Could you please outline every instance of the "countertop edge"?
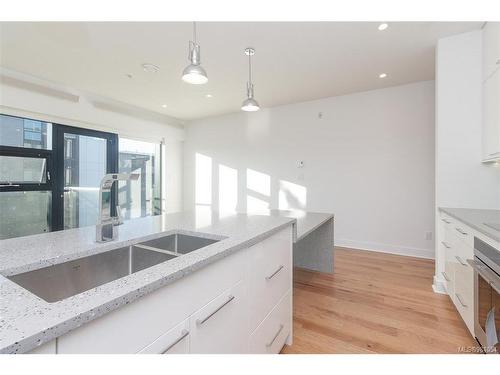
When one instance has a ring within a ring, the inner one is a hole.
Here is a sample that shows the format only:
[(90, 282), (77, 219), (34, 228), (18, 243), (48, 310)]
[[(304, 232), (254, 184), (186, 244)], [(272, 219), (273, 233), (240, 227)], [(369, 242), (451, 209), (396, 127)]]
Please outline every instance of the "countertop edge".
[(454, 208), (444, 207), (438, 207), (438, 210), (445, 213), (450, 216), (466, 224), (475, 230), (479, 232), (489, 238), (497, 242), (500, 242), (500, 235), (496, 235), (491, 231), (487, 230), (464, 218), (454, 212), (453, 213)]
[(328, 216), (325, 218), (308, 230), (300, 235), (300, 238), (297, 234), (296, 238), (296, 242), (297, 242), (304, 238), (308, 235), (310, 234), (322, 225), (326, 223), (330, 220), (334, 220), (334, 214), (323, 214)]

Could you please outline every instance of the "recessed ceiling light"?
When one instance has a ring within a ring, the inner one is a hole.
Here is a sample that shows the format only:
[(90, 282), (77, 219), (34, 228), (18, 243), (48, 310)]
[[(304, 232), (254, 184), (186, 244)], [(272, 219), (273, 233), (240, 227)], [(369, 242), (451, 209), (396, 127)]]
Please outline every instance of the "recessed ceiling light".
[(161, 107), (163, 108), (167, 108), (167, 104), (162, 104)]
[(381, 73), (380, 75), (379, 73), (379, 78), (386, 78), (387, 76), (387, 74), (385, 73)]
[(145, 72), (152, 73), (157, 73), (160, 69), (158, 66), (150, 63), (144, 63), (143, 62), (142, 67)]
[(382, 23), (378, 26), (378, 30), (381, 31), (386, 30), (388, 28), (388, 24), (386, 23)]
[(205, 97), (207, 98), (211, 98), (214, 96), (211, 94), (206, 94)]

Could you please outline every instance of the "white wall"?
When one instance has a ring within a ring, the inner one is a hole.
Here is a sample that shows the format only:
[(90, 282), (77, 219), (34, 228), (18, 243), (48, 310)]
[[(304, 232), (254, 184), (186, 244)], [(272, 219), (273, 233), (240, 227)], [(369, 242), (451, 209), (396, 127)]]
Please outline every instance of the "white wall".
[[(436, 216), (438, 207), (500, 209), (500, 165), (491, 163), (482, 163), (482, 51), (481, 30), (440, 39), (437, 46), (436, 63)], [(444, 255), (439, 251), (437, 255), (436, 275), (441, 275), (444, 268)], [(442, 281), (440, 276), (437, 281)]]
[(120, 136), (132, 139), (154, 142), (165, 142), (165, 153), (163, 195), (166, 199), (166, 212), (176, 212), (182, 209), (182, 188), (178, 186), (182, 180), (182, 173), (184, 129), (182, 123), (175, 119), (140, 111), (136, 108), (81, 92), (72, 88), (62, 87), (44, 80), (1, 68), (0, 95), (0, 113), (30, 118), (80, 127), (116, 133)]
[(500, 208), (500, 169), (493, 163), (482, 163), (482, 59), (481, 30), (441, 39), (438, 43), (436, 62), (436, 206), (441, 207), (490, 208)]
[[(434, 241), (425, 239), (425, 232), (434, 230), (434, 82), (430, 81), (267, 109), (251, 114), (240, 113), (195, 121), (186, 126), (184, 189), (184, 209), (192, 209), (195, 202), (195, 174), (198, 173), (198, 191), (207, 190), (213, 207), (235, 200), (239, 211), (249, 210), (257, 201), (272, 208), (303, 208), (310, 211), (331, 212), (336, 215), (335, 242), (339, 245), (427, 257), (434, 257)], [(203, 169), (196, 171), (195, 158), (197, 152), (212, 159)], [(219, 200), (219, 164), (230, 183), (224, 185), (224, 192)], [(304, 160), (304, 168), (296, 168), (299, 160)], [(230, 191), (233, 184), (235, 192)]]

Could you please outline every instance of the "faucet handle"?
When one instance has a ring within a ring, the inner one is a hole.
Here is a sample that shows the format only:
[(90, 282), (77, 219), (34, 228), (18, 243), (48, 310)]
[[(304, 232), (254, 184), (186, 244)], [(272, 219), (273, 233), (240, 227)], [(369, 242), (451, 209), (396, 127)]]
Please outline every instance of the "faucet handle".
[(117, 215), (114, 219), (114, 225), (119, 225), (123, 224), (123, 217), (121, 208), (118, 204), (116, 207), (116, 211)]

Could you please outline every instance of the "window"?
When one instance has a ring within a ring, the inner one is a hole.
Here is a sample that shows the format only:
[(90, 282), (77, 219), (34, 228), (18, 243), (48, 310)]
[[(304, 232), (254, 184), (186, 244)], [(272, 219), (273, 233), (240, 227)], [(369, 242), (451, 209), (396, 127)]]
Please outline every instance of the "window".
[(103, 197), (104, 204), (110, 206), (111, 215), (115, 215), (117, 203), (124, 219), (128, 219), (161, 214), (161, 144), (119, 138), (116, 134), (0, 114), (0, 211), (0, 239), (36, 234), (51, 231), (95, 225), (98, 219), (99, 205), (99, 187), (103, 176), (108, 173), (140, 173), (139, 181), (122, 181), (114, 185), (112, 192)]
[(4, 115), (0, 115), (0, 146), (19, 147), (50, 150), (52, 149), (52, 124), (45, 122), (23, 118)]
[(3, 115), (0, 115), (0, 213), (0, 239), (36, 234), (50, 231), (52, 227), (51, 213), (52, 201), (52, 183), (51, 179), (52, 157), (52, 124), (44, 122)]
[(9, 238), (29, 235), (42, 233), (50, 231), (51, 227), (51, 219), (50, 215), (51, 209), (51, 191), (2, 191), (0, 194), (0, 225), (0, 240)]
[(133, 140), (124, 138), (119, 138), (119, 173), (139, 173), (140, 177), (138, 181), (120, 181), (119, 185), (118, 200), (124, 219), (128, 219), (147, 216), (156, 215), (161, 214), (161, 145), (158, 143), (153, 143)]
[(0, 155), (0, 184), (19, 184), (28, 183), (43, 184), (47, 182), (47, 162), (45, 158), (27, 157), (12, 156)]

